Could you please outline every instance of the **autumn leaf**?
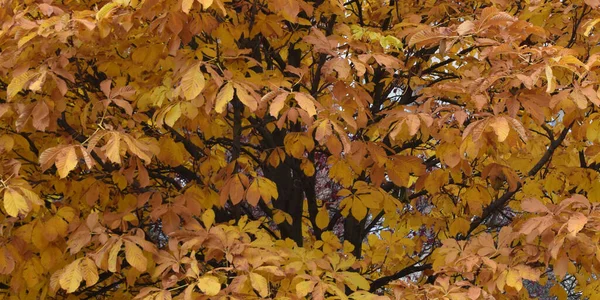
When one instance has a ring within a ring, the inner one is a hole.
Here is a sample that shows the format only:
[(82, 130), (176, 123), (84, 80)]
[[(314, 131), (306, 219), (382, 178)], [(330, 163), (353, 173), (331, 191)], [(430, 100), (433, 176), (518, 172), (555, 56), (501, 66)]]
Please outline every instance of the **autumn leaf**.
[(269, 291), (268, 282), (266, 278), (259, 274), (252, 272), (249, 275), (252, 287), (258, 292), (260, 296), (265, 297), (269, 296)]
[(80, 266), (80, 261), (79, 259), (70, 263), (62, 272), (60, 276), (60, 286), (68, 292), (66, 293), (72, 293), (78, 289), (83, 278)]
[(300, 107), (306, 111), (309, 115), (309, 116), (313, 116), (317, 114), (315, 105), (314, 104), (314, 99), (311, 97), (303, 93), (295, 93), (293, 94), (295, 99), (298, 103)]
[(14, 77), (10, 82), (6, 90), (7, 96), (7, 100), (12, 100), (18, 93), (22, 91), (22, 90), (30, 80), (31, 80), (38, 74), (34, 71), (28, 70)]
[(221, 89), (217, 95), (216, 101), (215, 104), (215, 111), (218, 113), (222, 113), (225, 109), (228, 103), (233, 99), (234, 91), (234, 87), (232, 83), (226, 83)]
[(30, 211), (30, 207), (23, 195), (14, 189), (10, 188), (6, 188), (4, 191), (3, 199), (5, 211), (7, 212), (7, 214), (13, 217), (17, 217), (20, 214), (26, 214)]
[(147, 265), (147, 260), (142, 251), (137, 245), (129, 241), (125, 241), (125, 256), (128, 263), (141, 272), (145, 272)]
[(78, 165), (78, 160), (76, 152), (74, 147), (69, 146), (62, 149), (57, 155), (55, 164), (57, 168), (60, 177), (63, 178), (67, 177), (70, 171), (74, 169)]
[(235, 297), (239, 299), (269, 298), (352, 299), (514, 299), (545, 295), (593, 297), (599, 289), (589, 278), (596, 278), (600, 183), (597, 170), (600, 163), (600, 107), (599, 0), (589, 0), (573, 4), (562, 1), (463, 1), (397, 1), (390, 3), (291, 0), (33, 1), (5, 0), (0, 11), (2, 26), (0, 37), (0, 196), (3, 202), (0, 251), (0, 280), (5, 298), (75, 297), (154, 300)]
[(183, 91), (184, 95), (187, 100), (191, 100), (197, 97), (204, 88), (205, 84), (205, 80), (203, 75), (199, 68), (199, 65), (193, 65), (183, 76), (181, 80), (181, 87)]
[(214, 296), (218, 294), (221, 289), (221, 285), (219, 281), (216, 277), (208, 275), (207, 276), (203, 276), (198, 279), (197, 285), (200, 290), (204, 293), (209, 296)]

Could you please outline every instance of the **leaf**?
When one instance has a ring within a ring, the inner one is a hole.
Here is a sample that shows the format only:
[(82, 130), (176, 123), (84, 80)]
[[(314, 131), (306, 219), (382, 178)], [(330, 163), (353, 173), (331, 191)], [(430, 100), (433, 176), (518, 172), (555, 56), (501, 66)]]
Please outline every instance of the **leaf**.
[(165, 116), (164, 121), (168, 126), (173, 127), (176, 121), (181, 117), (182, 113), (181, 107), (180, 103), (176, 103), (169, 109)]
[(572, 236), (576, 236), (584, 227), (587, 223), (588, 219), (585, 215), (580, 212), (575, 212), (570, 218), (568, 222), (567, 223), (567, 228), (569, 232), (570, 232)]
[(201, 219), (206, 229), (208, 229), (214, 224), (215, 218), (215, 212), (211, 209), (207, 209), (202, 215)]
[[(181, 87), (183, 91), (184, 96), (187, 100), (191, 100), (197, 97), (201, 93), (205, 86), (205, 80), (203, 75), (200, 69), (199, 65), (193, 65), (183, 76), (181, 82)], [(188, 12), (184, 11), (188, 14), (189, 10), (188, 8)]]
[(523, 286), (522, 279), (518, 271), (514, 269), (510, 268), (512, 269), (509, 269), (507, 274), (506, 277), (506, 285), (507, 285), (514, 288), (518, 291), (520, 291), (521, 290)]
[(7, 96), (7, 100), (10, 102), (25, 86), (28, 82), (34, 78), (37, 74), (35, 71), (29, 70), (20, 74), (12, 79), (8, 86), (6, 90)]
[(258, 180), (255, 179), (251, 184), (246, 191), (246, 198), (247, 202), (251, 204), (252, 206), (256, 206), (258, 204), (260, 197), (260, 191), (258, 185)]
[(30, 211), (30, 207), (25, 198), (22, 194), (13, 189), (9, 187), (4, 190), (4, 207), (8, 215), (14, 217), (18, 217), (19, 214), (26, 214)]
[(315, 104), (314, 105), (315, 100), (310, 96), (307, 95), (303, 93), (301, 93), (297, 92), (293, 94), (295, 99), (301, 108), (305, 110), (311, 117), (316, 115), (317, 114)]
[(475, 25), (472, 21), (468, 20), (459, 25), (457, 29), (457, 33), (461, 36), (462, 36), (470, 32), (474, 29)]
[(589, 37), (590, 34), (595, 25), (599, 22), (600, 22), (600, 18), (596, 18), (598, 19), (591, 20), (585, 27), (586, 28), (583, 35), (587, 37)]
[(81, 260), (80, 267), (82, 274), (83, 279), (86, 281), (86, 287), (90, 287), (94, 285), (98, 282), (99, 278), (97, 268), (95, 264), (92, 259), (86, 257)]
[(367, 214), (367, 207), (364, 205), (362, 201), (357, 198), (356, 197), (352, 203), (351, 209), (352, 215), (353, 217), (360, 221), (360, 220), (364, 219)]
[(303, 298), (304, 297), (313, 291), (316, 284), (316, 282), (311, 280), (309, 281), (304, 281), (300, 282), (295, 286), (296, 290), (296, 294), (299, 298)]
[(190, 10), (192, 6), (195, 1), (196, 0), (182, 0), (181, 4), (181, 8), (182, 10), (185, 14), (189, 14)]
[(78, 159), (75, 148), (74, 146), (67, 146), (62, 149), (56, 156), (56, 161), (55, 166), (56, 164), (58, 175), (59, 173), (60, 178), (66, 178), (70, 172), (76, 167), (78, 163)]
[(326, 209), (322, 208), (323, 209), (319, 209), (315, 221), (318, 228), (322, 229), (326, 228), (329, 224), (329, 215)]
[(72, 293), (78, 289), (83, 278), (80, 266), (80, 258), (70, 263), (64, 270), (61, 274), (59, 281), (61, 288), (65, 289), (67, 293)]
[(136, 269), (141, 272), (145, 272), (147, 267), (147, 258), (143, 254), (142, 250), (135, 244), (129, 241), (125, 241), (125, 253), (127, 262)]
[(115, 272), (117, 271), (118, 253), (120, 252), (123, 241), (119, 239), (111, 248), (109, 253), (108, 260), (108, 270), (114, 273)]
[(118, 4), (114, 2), (110, 2), (105, 5), (97, 12), (96, 16), (96, 20), (99, 21), (103, 20), (105, 18), (118, 6)]
[(105, 146), (103, 148), (104, 151), (109, 160), (115, 163), (120, 164), (121, 162), (121, 155), (120, 134), (117, 132), (111, 132), (109, 135), (109, 139)]
[(545, 66), (545, 71), (547, 82), (547, 86), (546, 93), (552, 93), (555, 91), (556, 87), (556, 79), (553, 74), (552, 68), (548, 65)]
[(285, 101), (288, 95), (288, 93), (280, 93), (275, 97), (271, 103), (269, 110), (270, 115), (274, 117), (278, 117), (279, 113), (284, 106), (285, 105)]
[(254, 98), (250, 92), (250, 91), (240, 84), (236, 83), (234, 83), (235, 91), (236, 89), (236, 94), (238, 98), (243, 104), (249, 108), (251, 112), (253, 112), (257, 109), (258, 105), (257, 99)]
[(21, 48), (26, 44), (38, 35), (36, 31), (34, 31), (26, 35), (19, 39), (18, 44), (17, 42), (17, 47), (20, 48)]
[[(199, 3), (201, 3), (204, 10), (208, 9), (211, 6), (215, 0), (198, 0)], [(221, 2), (218, 1), (220, 0), (216, 0), (219, 7), (223, 13), (225, 15), (226, 15), (226, 11)]]
[(257, 291), (258, 291), (259, 295), (263, 297), (267, 297), (270, 294), (269, 291), (267, 279), (261, 275), (253, 272), (252, 271), (249, 275), (252, 287)]
[(234, 92), (234, 88), (232, 82), (228, 82), (222, 87), (220, 91), (217, 95), (215, 105), (215, 110), (217, 113), (221, 113), (226, 110), (227, 105), (233, 98)]
[(358, 289), (367, 290), (369, 290), (370, 286), (369, 282), (361, 275), (359, 273), (353, 272), (340, 272), (340, 273), (344, 278), (344, 280), (348, 283), (350, 288), (354, 291)]
[(463, 218), (456, 218), (452, 223), (450, 226), (450, 233), (452, 236), (456, 236), (460, 233), (465, 235), (468, 231), (470, 227), (470, 222), (467, 220)]
[(425, 44), (432, 43), (441, 39), (442, 37), (435, 34), (428, 28), (426, 28), (418, 31), (411, 36), (409, 40), (408, 45), (410, 47), (414, 46), (417, 44), (423, 43)]
[(534, 198), (526, 198), (521, 201), (521, 207), (524, 211), (532, 213), (550, 213), (550, 210), (542, 203), (538, 200)]
[(221, 289), (221, 285), (219, 281), (216, 277), (208, 275), (204, 275), (198, 279), (197, 284), (198, 288), (204, 293), (209, 296), (213, 296), (217, 295), (220, 291)]
[(277, 199), (279, 196), (276, 184), (272, 181), (269, 179), (262, 177), (257, 177), (256, 179), (260, 194), (263, 200), (268, 203), (271, 199)]
[(502, 117), (495, 117), (489, 124), (498, 138), (498, 142), (504, 142), (508, 136), (510, 132), (510, 127), (506, 118)]

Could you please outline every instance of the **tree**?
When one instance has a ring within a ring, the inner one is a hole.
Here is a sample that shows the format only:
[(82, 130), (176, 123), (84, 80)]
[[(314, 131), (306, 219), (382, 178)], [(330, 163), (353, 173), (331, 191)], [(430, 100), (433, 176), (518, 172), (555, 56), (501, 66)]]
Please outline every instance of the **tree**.
[(0, 194), (2, 198), (0, 258), (1, 289), (16, 299), (68, 298), (149, 299), (268, 299), (477, 299), (530, 298), (527, 285), (553, 286), (550, 292), (560, 298), (594, 295), (599, 288), (600, 173), (599, 0), (544, 1), (252, 0), (27, 0), (0, 0)]

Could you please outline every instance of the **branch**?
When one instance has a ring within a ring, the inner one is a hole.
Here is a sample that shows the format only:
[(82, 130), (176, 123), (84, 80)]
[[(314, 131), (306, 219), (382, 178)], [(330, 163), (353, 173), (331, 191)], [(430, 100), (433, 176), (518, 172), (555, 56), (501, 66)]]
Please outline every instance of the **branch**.
[(373, 293), (390, 282), (401, 278), (409, 275), (413, 273), (430, 269), (433, 265), (428, 263), (427, 264), (417, 265), (421, 262), (417, 262), (407, 267), (394, 274), (380, 278), (372, 282), (370, 286), (369, 292)]
[[(465, 236), (457, 236), (456, 240), (464, 240), (468, 239), (474, 230), (486, 220), (496, 211), (505, 205), (512, 197), (515, 194), (522, 188), (522, 184), (520, 181), (514, 191), (509, 191), (494, 201), (488, 206), (484, 210), (481, 217), (474, 220), (471, 224)], [(527, 174), (528, 177), (535, 176), (540, 169), (549, 161), (555, 151), (561, 144), (567, 135), (574, 123), (573, 121), (570, 125), (564, 128), (558, 138), (551, 142), (546, 152)]]
[[(66, 122), (66, 115), (63, 110), (61, 118), (57, 119), (58, 125), (66, 131), (72, 138), (81, 143), (85, 142), (88, 138), (84, 135), (79, 133), (72, 127)], [(106, 163), (94, 152), (96, 151), (91, 151), (91, 155), (98, 164), (100, 164), (105, 171), (110, 172), (114, 171), (113, 167), (110, 163)]]
[(199, 160), (200, 158), (204, 156), (204, 154), (200, 148), (182, 135), (178, 131), (166, 124), (162, 125), (174, 136), (176, 142), (182, 142), (186, 150), (190, 153), (195, 160)]

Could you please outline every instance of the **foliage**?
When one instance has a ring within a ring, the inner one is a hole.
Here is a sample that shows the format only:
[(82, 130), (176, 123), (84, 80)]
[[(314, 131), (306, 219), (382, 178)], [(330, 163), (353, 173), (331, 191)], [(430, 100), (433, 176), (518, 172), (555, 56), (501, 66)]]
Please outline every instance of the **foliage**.
[[(524, 283), (555, 281), (550, 292), (564, 299), (568, 294), (590, 297), (599, 291), (600, 240), (600, 61), (598, 0), (549, 1), (319, 0), (0, 0), (0, 184), (1, 204), (0, 288), (14, 299), (134, 298), (141, 299), (302, 299), (477, 299), (530, 298)], [(556, 283), (568, 278), (572, 287), (567, 292)]]

